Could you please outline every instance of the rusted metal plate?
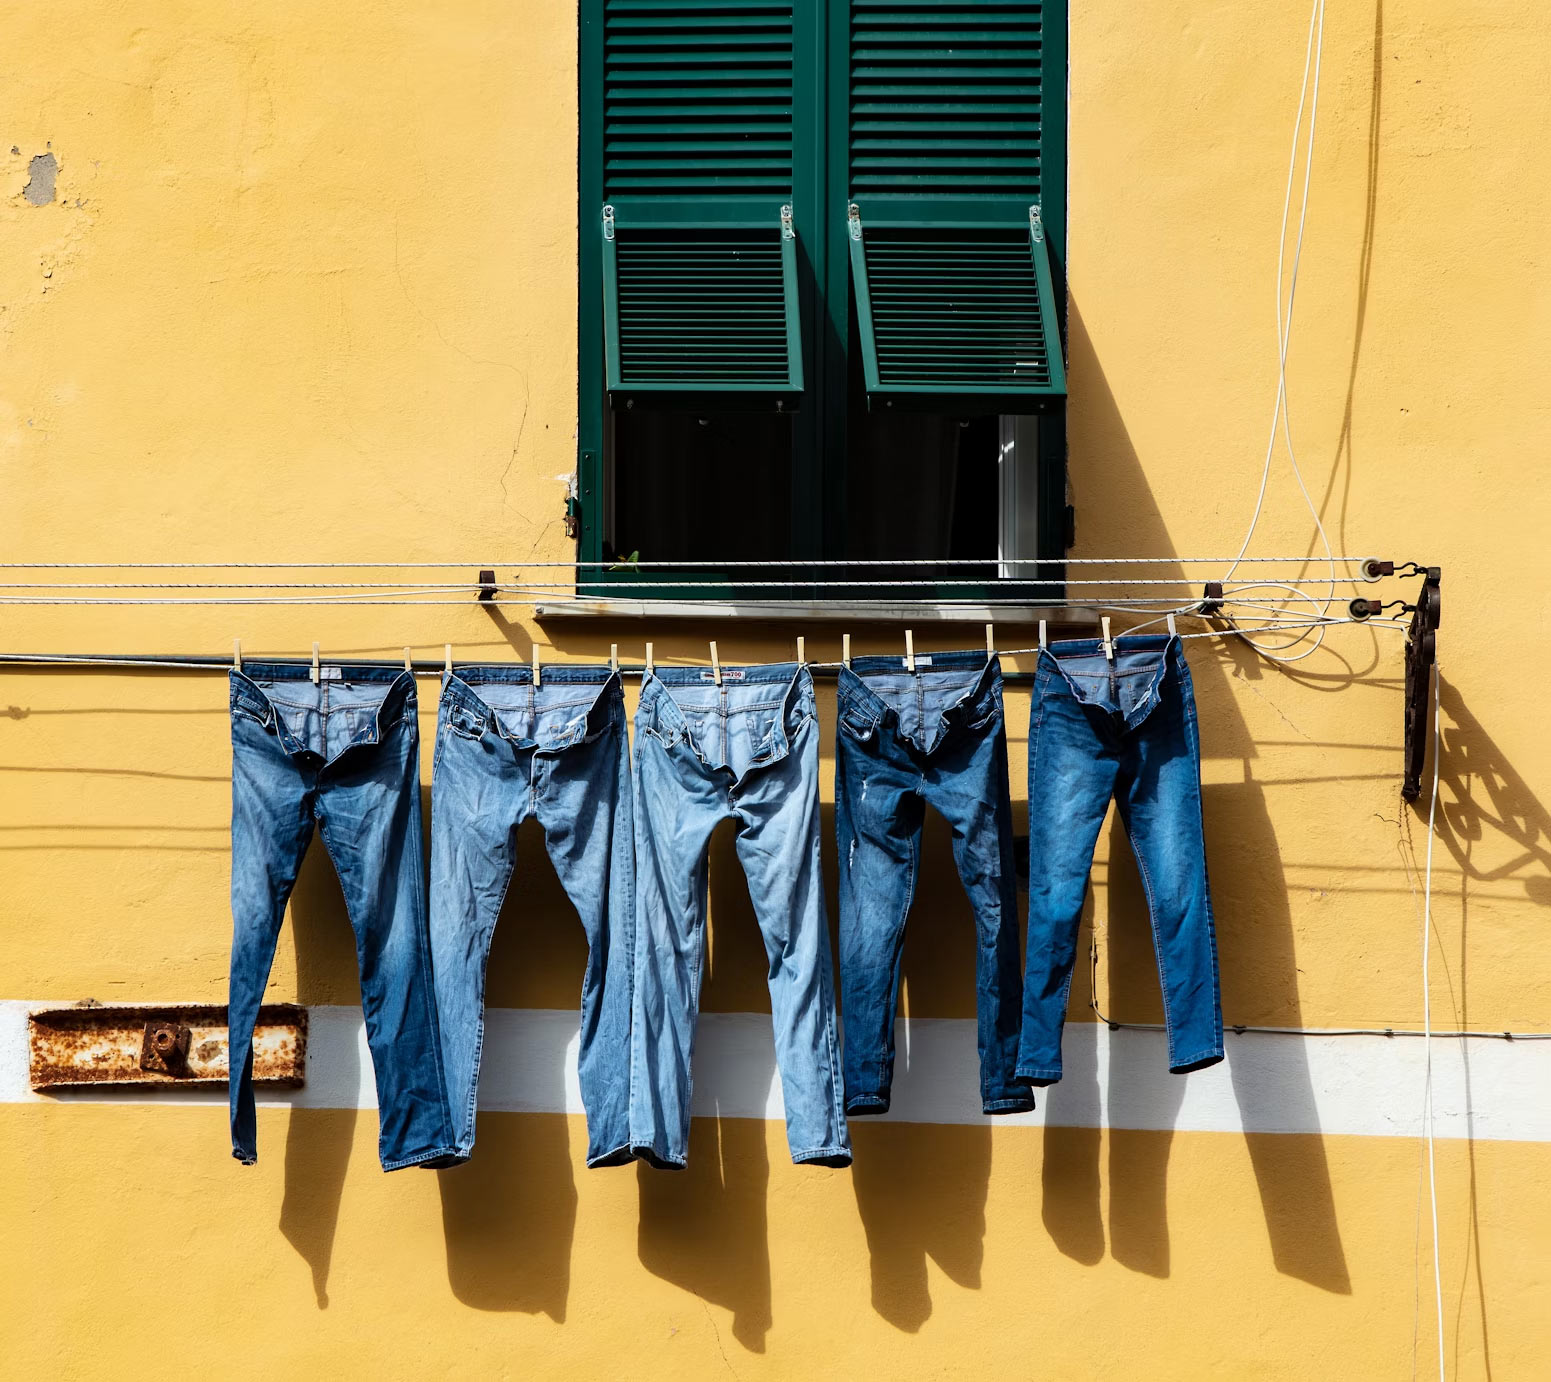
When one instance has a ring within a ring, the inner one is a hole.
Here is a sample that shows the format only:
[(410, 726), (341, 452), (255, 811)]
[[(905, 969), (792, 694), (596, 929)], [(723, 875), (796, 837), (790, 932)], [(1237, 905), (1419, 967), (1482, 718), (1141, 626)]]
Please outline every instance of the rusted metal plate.
[[(155, 1085), (189, 1087), (225, 1086), (229, 1075), (227, 1009), (220, 1005), (89, 1005), (33, 1010), (28, 1019), (30, 1084), (35, 1091), (74, 1087), (139, 1086)], [(307, 1009), (294, 1003), (261, 1006), (254, 1038), (254, 1080), (259, 1085), (298, 1087), (305, 1083)]]

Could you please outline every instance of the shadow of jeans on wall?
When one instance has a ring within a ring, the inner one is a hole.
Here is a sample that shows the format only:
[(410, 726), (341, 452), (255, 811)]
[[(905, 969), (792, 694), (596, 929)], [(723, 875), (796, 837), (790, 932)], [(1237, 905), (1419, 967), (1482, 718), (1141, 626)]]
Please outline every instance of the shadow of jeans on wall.
[[(872, 1304), (878, 1315), (905, 1332), (918, 1332), (933, 1313), (927, 1264), (928, 1257), (958, 1286), (980, 1289), (992, 1151), (992, 1120), (968, 1124), (882, 1122), (864, 1117), (850, 1120), (855, 1160), (850, 1173), (869, 1248)], [(976, 924), (971, 906), (959, 880), (948, 824), (930, 807), (923, 826), (916, 900), (907, 919), (901, 961), (901, 1002), (896, 1017), (895, 1094), (910, 1081), (909, 1044), (904, 1009), (933, 1016), (972, 1017), (976, 1012)], [(1014, 922), (1023, 931), (1022, 914)]]
[(641, 1263), (655, 1275), (733, 1313), (732, 1335), (750, 1352), (763, 1353), (773, 1318), (766, 1201), (769, 1177), (766, 1122), (762, 1119), (697, 1117), (692, 1119), (687, 1170), (662, 1171), (642, 1164), (638, 1168), (639, 1203), (638, 1252)]
[[(511, 1048), (500, 1036), (509, 1013), (488, 1017), (488, 1009), (557, 1008), (577, 1002), (587, 955), (583, 930), (547, 854), (542, 827), (530, 819), (518, 829), (516, 865), (493, 935), (486, 973), (487, 1032), (473, 1155), (468, 1163), (438, 1172), (449, 1285), (459, 1302), (479, 1310), (546, 1314), (558, 1323), (565, 1320), (578, 1198), (575, 1167), (586, 1149), (571, 1146), (569, 1120), (563, 1113), (495, 1112), (491, 1089), (520, 1072), (500, 1067), (501, 1052)], [(575, 1062), (575, 1049), (557, 1046), (536, 1063), (520, 1063), (521, 1087), (507, 1090), (506, 1107), (564, 1108), (568, 1062)]]
[[(715, 1095), (724, 1074), (715, 1036), (702, 1032), (694, 1053), (695, 1096), (687, 1169), (678, 1172), (638, 1167), (639, 1205), (638, 1256), (647, 1270), (733, 1313), (732, 1335), (749, 1352), (763, 1353), (773, 1317), (766, 1198), (770, 1173), (767, 1140), (771, 1126), (764, 1118), (721, 1115)], [(733, 824), (725, 821), (713, 832), (708, 855), (708, 915), (701, 997), (701, 1013), (762, 1013), (769, 1023), (768, 961), (743, 869), (736, 855)], [(765, 1089), (777, 1078), (773, 1038), (759, 1049), (765, 1062), (754, 1075), (734, 1060), (725, 1069), (742, 1069), (747, 1085)]]
[[(359, 1116), (357, 1108), (291, 1109), (286, 1132), (284, 1190), (279, 1223), (282, 1234), (310, 1267), (318, 1308), (328, 1308), (328, 1281), (341, 1201)], [(298, 1002), (310, 1007), (322, 1004), (359, 1005), (359, 981), (354, 939), (333, 863), (316, 833), (302, 864), (290, 902), (289, 927), (295, 951)], [(352, 1061), (352, 1069), (329, 1072), (342, 1089), (358, 1086), (362, 1074), (358, 1047), (352, 1045), (339, 1051), (339, 1058)]]
[(979, 1290), (984, 1255), (985, 1211), (991, 1167), (991, 1128), (987, 1126), (883, 1123), (854, 1120), (851, 1127), (855, 1159), (851, 1174), (859, 1212), (866, 1233), (871, 1263), (871, 1302), (876, 1312), (895, 1327), (914, 1334), (933, 1313), (926, 1263), (930, 1257), (955, 1285)]

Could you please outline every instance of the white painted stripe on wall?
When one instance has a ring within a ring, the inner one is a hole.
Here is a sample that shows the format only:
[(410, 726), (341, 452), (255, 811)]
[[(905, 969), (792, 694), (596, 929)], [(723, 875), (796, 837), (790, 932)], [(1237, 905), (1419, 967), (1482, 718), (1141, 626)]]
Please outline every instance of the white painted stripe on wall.
[[(1226, 1063), (1184, 1076), (1168, 1075), (1164, 1034), (1073, 1023), (1066, 1028), (1064, 1081), (1037, 1094), (1037, 1112), (994, 1119), (1001, 1127), (1050, 1125), (1133, 1129), (1415, 1137), (1420, 1133), (1426, 1043), (1421, 1039), (1324, 1035), (1228, 1035)], [(1442, 1039), (1432, 1042), (1437, 1136), (1551, 1142), (1551, 1042)], [(582, 1113), (576, 1070), (578, 1018), (570, 1011), (495, 1009), (489, 1012), (479, 1107), (512, 1112)], [(970, 1020), (900, 1019), (892, 1111), (878, 1121), (954, 1124), (991, 1122), (980, 1114), (976, 1025)], [(703, 1014), (696, 1043), (694, 1113), (705, 1116), (782, 1119), (783, 1107), (767, 1014)], [(260, 1093), (260, 1105), (311, 1108), (373, 1108), (376, 1100), (361, 1013), (352, 1007), (311, 1007), (307, 1083), (303, 1090)], [(39, 1003), (0, 1001), (0, 1102), (225, 1103), (224, 1093), (127, 1090), (36, 1096), (27, 1085), (26, 1013)]]

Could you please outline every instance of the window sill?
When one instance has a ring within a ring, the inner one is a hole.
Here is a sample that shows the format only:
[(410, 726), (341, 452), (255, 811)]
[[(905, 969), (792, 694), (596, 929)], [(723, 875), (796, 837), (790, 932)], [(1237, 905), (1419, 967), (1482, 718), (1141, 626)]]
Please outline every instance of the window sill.
[(1043, 619), (1054, 625), (1091, 627), (1098, 623), (1098, 610), (1084, 607), (1047, 608), (1038, 606), (917, 603), (881, 604), (848, 603), (843, 601), (765, 601), (759, 602), (614, 599), (580, 596), (536, 604), (533, 616), (540, 622), (597, 619), (713, 620), (738, 618), (749, 621), (786, 622), (791, 621), (918, 624), (1009, 624), (1032, 625)]

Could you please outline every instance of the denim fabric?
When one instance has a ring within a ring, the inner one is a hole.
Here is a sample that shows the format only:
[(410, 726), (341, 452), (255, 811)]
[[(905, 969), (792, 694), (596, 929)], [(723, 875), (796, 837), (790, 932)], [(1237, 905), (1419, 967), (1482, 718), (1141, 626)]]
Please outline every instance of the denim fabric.
[(234, 923), (229, 996), (231, 1126), (235, 1156), (248, 1165), (256, 1161), (252, 1037), (286, 906), (316, 823), (339, 877), (356, 942), (366, 1031), (376, 1077), (380, 1124), (379, 1155), (385, 1170), (446, 1160), (455, 1150), (433, 995), (422, 850), (416, 692), (412, 674), (398, 669), (324, 667), (316, 685), (303, 664), (250, 664), (230, 674), (233, 781), (231, 901)]
[(633, 840), (626, 723), (621, 679), (606, 668), (563, 666), (546, 668), (536, 689), (529, 667), (466, 667), (443, 679), (433, 779), (431, 875), (431, 938), (444, 1058), (460, 1156), (467, 1157), (474, 1143), (477, 1087), (485, 1024), (485, 972), (493, 931), (513, 877), (518, 824), (532, 815), (542, 824), (549, 857), (581, 921), (590, 949), (582, 987), (578, 1080), (589, 1126), (588, 1166), (628, 1163), (628, 1069), (633, 920)]
[(906, 671), (899, 657), (857, 657), (838, 676), (835, 797), (839, 852), (840, 958), (847, 1114), (883, 1113), (889, 1109), (903, 935), (916, 881), (925, 804), (930, 803), (949, 823), (957, 868), (977, 918), (976, 978), (982, 1109), (989, 1114), (1032, 1110), (1031, 1091), (1015, 1079), (1022, 991), (1012, 819), (1000, 665), (980, 652), (955, 652), (918, 656), (916, 672)]
[(766, 949), (777, 1062), (784, 1096), (789, 1147), (794, 1162), (846, 1166), (852, 1155), (842, 1104), (830, 952), (820, 861), (817, 718), (811, 676), (805, 667), (787, 665), (723, 668), (723, 685), (716, 685), (710, 670), (665, 667), (645, 676), (637, 712), (635, 753), (637, 913), (634, 1019), (631, 1040), (631, 1144), (637, 1155), (659, 1167), (685, 1166), (691, 1107), (691, 1068), (702, 969), (709, 838), (720, 820), (737, 821), (736, 849), (745, 871)]
[(1223, 1058), (1218, 965), (1204, 849), (1197, 716), (1190, 674), (1180, 640), (1167, 635), (1117, 639), (1115, 660), (1106, 659), (1099, 640), (1060, 641), (1040, 653), (1032, 699), (1029, 739), (1030, 901), (1023, 1021), (1017, 1075), (1033, 1085), (1048, 1085), (1062, 1078), (1061, 1042), (1085, 889), (1097, 838), (1112, 795), (1132, 845), (1147, 898), (1161, 980), (1171, 1071), (1180, 1073), (1214, 1064)]

